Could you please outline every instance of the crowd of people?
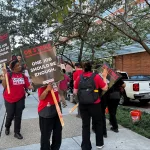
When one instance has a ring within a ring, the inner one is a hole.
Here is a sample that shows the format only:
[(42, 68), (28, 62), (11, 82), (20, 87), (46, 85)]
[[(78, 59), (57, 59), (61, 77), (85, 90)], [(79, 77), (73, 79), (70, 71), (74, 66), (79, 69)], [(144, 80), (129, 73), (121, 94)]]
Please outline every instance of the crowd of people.
[[(66, 74), (65, 69), (62, 69), (64, 79), (58, 83), (57, 87), (50, 83), (38, 89), (39, 104), (38, 107), (39, 120), (39, 124), (41, 135), (41, 140), (40, 144), (41, 146), (40, 150), (59, 150), (61, 145), (62, 139), (62, 128), (52, 95), (51, 90), (53, 89), (57, 101), (61, 110), (62, 110), (61, 105), (63, 107), (67, 107), (66, 98), (68, 87), (68, 83), (70, 83), (70, 88), (73, 93), (75, 97), (76, 103), (78, 103), (78, 112), (77, 117), (80, 117), (82, 120), (82, 137), (81, 150), (91, 150), (92, 148), (90, 137), (90, 131), (91, 119), (92, 121), (92, 128), (95, 133), (96, 139), (96, 145), (98, 149), (103, 148), (104, 144), (103, 137), (107, 137), (106, 121), (105, 114), (105, 110), (108, 106), (109, 114), (109, 119), (111, 126), (112, 124), (111, 130), (115, 132), (119, 132), (118, 127), (116, 116), (117, 107), (119, 103), (120, 95), (121, 92), (125, 86), (125, 84), (121, 79), (115, 83), (115, 85), (110, 89), (108, 89), (107, 76), (108, 72), (105, 68), (100, 77), (99, 73), (93, 73), (92, 68), (92, 64), (89, 62), (84, 62), (83, 66), (79, 63), (75, 63), (75, 70), (70, 79)], [(1, 77), (2, 79), (2, 84), (4, 88), (3, 96), (5, 101), (5, 105), (7, 114), (5, 125), (5, 134), (9, 135), (10, 131), (10, 127), (13, 119), (14, 119), (14, 137), (18, 139), (24, 139), (20, 132), (21, 126), (21, 121), (23, 109), (25, 108), (25, 89), (33, 89), (33, 87), (30, 83), (27, 76), (24, 74), (25, 66), (21, 62), (19, 55), (9, 63), (9, 71), (6, 71), (6, 69), (3, 69), (3, 73), (8, 75), (8, 79), (11, 93), (9, 95), (6, 85), (6, 80), (5, 76)], [(102, 91), (107, 91), (105, 95), (101, 96)], [(51, 134), (52, 136), (52, 142), (50, 143)]]

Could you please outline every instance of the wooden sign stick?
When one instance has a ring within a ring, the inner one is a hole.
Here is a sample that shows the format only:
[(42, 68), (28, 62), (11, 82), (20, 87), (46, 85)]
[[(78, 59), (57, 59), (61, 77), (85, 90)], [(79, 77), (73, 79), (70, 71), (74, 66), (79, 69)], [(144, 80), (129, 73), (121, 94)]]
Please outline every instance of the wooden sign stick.
[(64, 123), (61, 111), (57, 101), (56, 98), (55, 94), (53, 89), (52, 88), (51, 93), (53, 98), (56, 108), (58, 114), (62, 127), (64, 126)]
[(70, 111), (69, 113), (71, 113), (77, 108), (79, 104), (77, 103)]
[[(7, 88), (8, 94), (10, 94), (10, 90), (8, 78), (7, 72), (5, 75)], [(4, 69), (6, 69), (6, 64), (4, 62)]]

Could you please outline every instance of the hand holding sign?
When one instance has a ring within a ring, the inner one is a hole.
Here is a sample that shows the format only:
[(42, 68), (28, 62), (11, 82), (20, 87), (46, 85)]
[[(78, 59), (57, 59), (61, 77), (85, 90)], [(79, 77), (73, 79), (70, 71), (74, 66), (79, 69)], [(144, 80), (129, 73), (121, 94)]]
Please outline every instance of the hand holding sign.
[(10, 93), (10, 89), (9, 84), (8, 77), (6, 69), (6, 64), (4, 62), (4, 66), (3, 71), (6, 81), (7, 89), (9, 95)]
[(108, 72), (107, 68), (104, 68), (102, 74), (102, 76), (105, 80), (107, 78)]
[(52, 89), (52, 88), (51, 84), (48, 84), (46, 90), (47, 91), (51, 91)]

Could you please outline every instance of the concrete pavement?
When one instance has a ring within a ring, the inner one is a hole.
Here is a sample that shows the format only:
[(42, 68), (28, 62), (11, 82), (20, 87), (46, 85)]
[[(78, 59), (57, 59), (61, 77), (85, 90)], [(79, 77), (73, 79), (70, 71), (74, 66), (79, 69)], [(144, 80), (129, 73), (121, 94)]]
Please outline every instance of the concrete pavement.
[[(11, 132), (9, 136), (4, 135), (4, 127), (2, 133), (0, 140), (0, 150), (39, 150), (40, 148), (40, 134), (38, 121), (37, 104), (38, 104), (37, 97), (37, 93), (33, 93), (35, 94), (28, 97), (27, 96), (26, 103), (26, 107), (23, 113), (22, 128), (21, 132), (24, 138), (23, 140), (19, 140), (13, 137), (13, 123), (11, 128)], [(115, 133), (109, 130), (110, 126), (107, 122), (108, 134), (108, 138), (104, 138), (105, 145), (103, 149), (104, 150), (149, 150), (150, 148), (150, 140), (131, 131), (127, 129), (120, 126), (119, 127), (119, 133)], [(73, 114), (69, 115), (69, 110), (75, 105), (67, 101), (68, 106), (65, 108), (63, 108), (63, 116), (65, 124), (64, 128), (63, 129), (63, 138), (61, 148), (61, 150), (78, 150), (82, 149), (80, 148), (82, 137), (81, 138), (82, 130), (82, 124), (81, 119), (75, 117), (76, 112), (77, 114), (76, 110)], [(95, 135), (91, 130), (91, 139), (93, 150), (96, 150), (95, 141)], [(1, 100), (2, 106), (0, 110), (0, 121), (1, 123), (1, 119), (5, 116), (1, 116), (5, 114), (5, 109), (2, 101)], [(1, 99), (2, 100), (2, 92), (0, 97)]]

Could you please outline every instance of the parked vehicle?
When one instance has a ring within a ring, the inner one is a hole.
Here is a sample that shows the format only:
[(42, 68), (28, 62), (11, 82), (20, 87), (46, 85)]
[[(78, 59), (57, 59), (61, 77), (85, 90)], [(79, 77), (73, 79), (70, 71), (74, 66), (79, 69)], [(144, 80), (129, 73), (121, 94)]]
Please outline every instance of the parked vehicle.
[(136, 75), (134, 76), (130, 76), (130, 79), (143, 79), (150, 80), (150, 76), (146, 75)]
[(149, 102), (150, 100), (150, 80), (147, 75), (147, 79), (145, 76), (141, 77), (141, 75), (133, 76), (129, 78), (127, 73), (125, 72), (121, 72), (121, 74), (125, 83), (126, 83), (125, 91), (122, 94), (120, 100), (120, 104), (124, 105), (125, 104), (131, 99), (134, 100), (138, 100), (142, 103), (145, 104)]

